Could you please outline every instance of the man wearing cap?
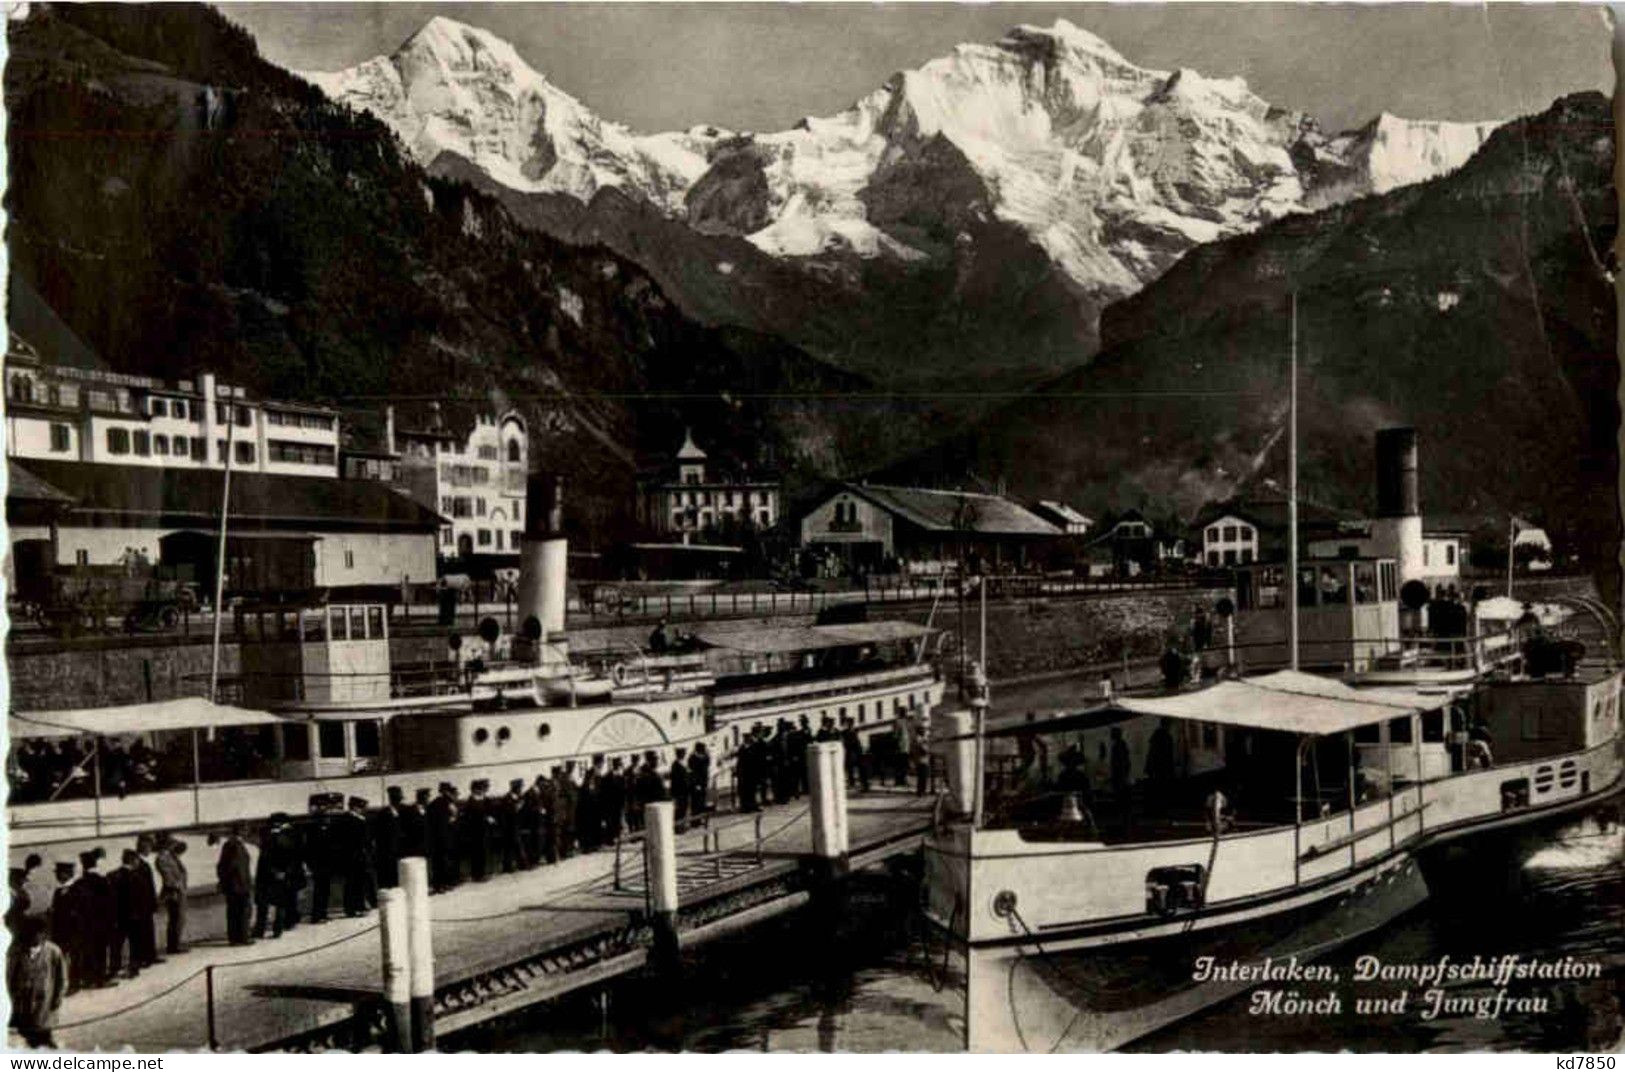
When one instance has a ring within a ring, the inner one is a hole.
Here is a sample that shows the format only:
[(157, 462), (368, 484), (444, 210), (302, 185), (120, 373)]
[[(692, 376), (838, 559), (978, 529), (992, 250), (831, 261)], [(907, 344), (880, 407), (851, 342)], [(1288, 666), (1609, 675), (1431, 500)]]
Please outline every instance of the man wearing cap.
[(577, 788), (576, 801), (576, 821), (575, 826), (577, 842), (582, 852), (590, 852), (598, 847), (602, 834), (602, 822), (599, 809), (599, 794), (601, 774), (596, 768), (588, 768)]
[(372, 842), (374, 850), (377, 888), (395, 888), (399, 886), (399, 861), (402, 855), (403, 842), (404, 792), (399, 786), (389, 786), (386, 791), (388, 803), (375, 815), (372, 826)]
[(128, 978), (137, 978), (140, 969), (150, 965), (144, 954), (143, 932), (151, 929), (156, 908), (156, 897), (151, 882), (143, 871), (139, 854), (133, 849), (124, 849), (121, 855), (121, 867), (109, 877), (116, 900), (115, 936), (111, 945), (110, 970), (116, 977), (123, 964), (123, 951), (128, 947)]
[(555, 766), (552, 771), (553, 807), (553, 860), (560, 861), (570, 857), (575, 833), (575, 813), (576, 793), (575, 786), (565, 767)]
[(106, 878), (97, 871), (101, 850), (93, 849), (80, 853), (80, 875), (63, 893), (57, 904), (57, 923), (68, 940), (67, 949), (75, 978), (81, 988), (95, 988), (110, 985), (107, 968), (114, 905), (111, 888)]
[(460, 809), (456, 800), (457, 788), (449, 782), (440, 782), (438, 795), (429, 805), (427, 811), (428, 850), (431, 867), (431, 883), (433, 892), (438, 893), (460, 885), (460, 868), (458, 863), (457, 836)]
[(328, 921), (330, 900), (336, 860), (341, 858), (336, 841), (332, 814), (335, 795), (342, 802), (342, 794), (313, 794), (309, 802), (310, 818), (304, 827), (300, 854), (310, 875), (312, 890), (309, 920), (311, 924), (322, 924)]
[(478, 779), (471, 783), (469, 799), (461, 810), (456, 836), (461, 857), (465, 861), (470, 882), (484, 882), (488, 876), (489, 828), (494, 818), (489, 815), (488, 780)]
[(348, 810), (335, 819), (336, 839), (341, 853), (342, 873), (344, 881), (344, 910), (347, 917), (353, 918), (364, 914), (376, 902), (376, 894), (372, 887), (374, 872), (374, 863), (366, 813), (367, 801), (363, 798), (353, 796), (348, 799)]
[(163, 881), (157, 871), (156, 838), (149, 834), (140, 834), (137, 839), (136, 850), (138, 861), (138, 870), (147, 881), (152, 893), (152, 912), (143, 923), (138, 924), (136, 934), (139, 941), (139, 961), (141, 967), (147, 967), (162, 961), (157, 954), (156, 929), (156, 914)]
[(508, 791), (498, 804), (498, 832), (500, 840), (503, 873), (509, 873), (527, 868), (527, 854), (525, 840), (523, 836), (524, 812), (524, 781), (521, 777), (510, 780)]
[[(73, 915), (68, 892), (74, 880), (75, 866), (70, 860), (59, 860), (54, 863), (55, 888), (51, 902), (51, 909), (48, 917), (51, 940), (67, 954), (76, 947), (77, 928)], [(82, 981), (76, 975), (70, 975), (70, 991), (79, 987)], [(76, 966), (74, 973), (82, 971)]]
[(218, 887), (226, 901), (227, 937), (232, 946), (250, 945), (249, 920), (253, 883), (249, 851), (243, 839), (244, 827), (240, 823), (234, 825), (222, 847), (216, 869)]
[(185, 928), (188, 873), (182, 858), (186, 850), (186, 844), (173, 837), (166, 837), (156, 859), (156, 868), (161, 880), (159, 903), (166, 916), (166, 951), (172, 955), (185, 951), (183, 936)]
[(416, 790), (414, 802), (401, 811), (401, 856), (429, 857), (427, 821), (427, 810), (432, 801), (431, 791), (425, 786)]
[(261, 834), (255, 877), (256, 912), (253, 937), (264, 938), (269, 927), (272, 939), (281, 937), (289, 922), (287, 889), (290, 870), (294, 862), (286, 813), (277, 812), (271, 815)]
[(706, 746), (703, 742), (695, 743), (693, 752), (688, 761), (690, 808), (691, 815), (698, 816), (710, 811), (708, 796), (710, 777), (710, 759)]
[(668, 773), (669, 795), (674, 804), (674, 819), (679, 830), (686, 821), (690, 800), (688, 771), (685, 759), (686, 752), (684, 748), (679, 747), (674, 750), (674, 758)]
[(612, 843), (620, 837), (624, 825), (626, 803), (625, 778), (622, 758), (616, 757), (610, 761), (610, 765), (599, 786), (599, 806), (603, 822), (603, 835), (606, 843)]

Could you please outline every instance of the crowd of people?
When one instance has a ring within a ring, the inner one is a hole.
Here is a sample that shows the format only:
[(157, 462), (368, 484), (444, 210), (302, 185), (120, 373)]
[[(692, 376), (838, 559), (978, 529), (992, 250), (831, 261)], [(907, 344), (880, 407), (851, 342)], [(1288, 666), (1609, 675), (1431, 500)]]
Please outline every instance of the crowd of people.
[(5, 920), (13, 938), (7, 961), (7, 985), (13, 1007), (12, 1021), (27, 1044), (51, 1045), (51, 1031), (63, 998), (74, 990), (109, 987), (165, 960), (158, 947), (158, 920), (165, 920), (165, 954), (184, 953), (188, 881), (185, 843), (170, 836), (141, 834), (133, 847), (121, 850), (118, 866), (101, 871), (105, 853), (99, 848), (80, 852), (77, 863), (63, 859), (48, 867), (39, 853), (26, 856), (24, 868), (11, 872), (11, 897)]
[[(418, 855), (427, 859), (431, 894), (568, 859), (643, 831), (648, 804), (671, 800), (680, 830), (712, 811), (712, 758), (704, 742), (690, 748), (676, 748), (670, 765), (661, 764), (658, 753), (567, 762), (532, 780), (514, 779), (502, 795), (493, 795), (488, 779), (473, 780), (466, 797), (450, 782), (418, 790), (410, 801), (401, 786), (386, 787), (387, 803), (375, 809), (363, 798), (335, 793), (315, 794), (304, 816), (275, 812), (261, 824), (236, 823), (220, 841), (215, 877), (226, 908), (226, 942), (237, 947), (280, 937), (300, 925), (321, 925), (340, 912), (352, 918), (376, 909), (379, 889), (400, 885), (400, 860)], [(11, 903), (5, 920), (13, 938), (7, 966), (14, 1026), (29, 1045), (48, 1045), (60, 1000), (74, 990), (111, 987), (187, 949), (187, 843), (167, 834), (141, 834), (106, 871), (100, 847), (49, 864), (37, 853), (11, 874)], [(737, 806), (748, 812), (807, 793), (805, 751), (811, 740), (843, 742), (847, 779), (853, 789), (868, 789), (872, 778), (890, 777), (900, 786), (916, 771), (918, 793), (926, 793), (931, 770), (919, 721), (899, 717), (890, 733), (877, 734), (867, 750), (853, 720), (825, 718), (815, 734), (805, 716), (796, 725), (782, 718), (772, 730), (758, 722), (743, 738), (737, 754)]]

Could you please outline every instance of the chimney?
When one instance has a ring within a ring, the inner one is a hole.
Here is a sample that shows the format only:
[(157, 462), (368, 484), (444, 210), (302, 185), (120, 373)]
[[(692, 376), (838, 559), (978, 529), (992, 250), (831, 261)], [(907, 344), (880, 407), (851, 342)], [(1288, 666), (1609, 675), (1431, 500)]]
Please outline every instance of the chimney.
[(522, 546), (518, 596), (520, 635), (515, 640), (517, 657), (532, 659), (545, 668), (566, 669), (568, 664), (568, 643), (565, 626), (568, 545), (562, 530), (563, 478), (531, 473), (527, 480), (526, 527)]
[(392, 404), (384, 406), (384, 436), (386, 453), (392, 456), (397, 454), (396, 439), (395, 410)]

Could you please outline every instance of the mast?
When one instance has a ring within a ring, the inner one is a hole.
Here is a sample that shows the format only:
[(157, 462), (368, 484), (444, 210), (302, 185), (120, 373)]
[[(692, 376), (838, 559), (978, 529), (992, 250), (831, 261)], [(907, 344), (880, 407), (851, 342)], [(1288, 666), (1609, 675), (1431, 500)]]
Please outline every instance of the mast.
[[(235, 417), (235, 403), (228, 395), (227, 412), (227, 434), (225, 449), (222, 508), (217, 555), (217, 572), (214, 599), (214, 611), (209, 696), (210, 702), (217, 702), (223, 609), (223, 590), (226, 559), (227, 535), (234, 441)], [(204, 405), (214, 404), (215, 400), (205, 398)]]
[(1288, 457), (1288, 523), (1289, 527), (1287, 596), (1289, 601), (1289, 636), (1290, 668), (1295, 671), (1299, 669), (1299, 616), (1298, 599), (1299, 577), (1297, 475), (1297, 302), (1295, 291), (1291, 294), (1290, 315), (1290, 329)]

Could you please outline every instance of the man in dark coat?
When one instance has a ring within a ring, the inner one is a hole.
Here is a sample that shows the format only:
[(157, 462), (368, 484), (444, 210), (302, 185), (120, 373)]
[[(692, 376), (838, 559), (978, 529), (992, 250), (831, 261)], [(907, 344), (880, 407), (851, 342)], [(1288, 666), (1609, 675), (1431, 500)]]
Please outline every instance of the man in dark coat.
[(602, 832), (598, 798), (600, 789), (601, 773), (595, 768), (589, 768), (585, 773), (576, 793), (575, 824), (577, 842), (582, 852), (591, 852), (598, 847)]
[(668, 775), (669, 798), (674, 802), (674, 819), (679, 831), (686, 821), (690, 802), (688, 769), (685, 760), (685, 749), (677, 747)]
[(139, 967), (149, 967), (161, 961), (157, 953), (156, 930), (156, 916), (162, 881), (157, 871), (156, 838), (149, 834), (138, 835), (135, 851), (137, 855), (137, 869), (145, 878), (152, 891), (152, 912), (143, 922), (137, 921), (134, 936), (136, 940), (132, 948), (132, 958)]
[(504, 873), (509, 873), (526, 868), (526, 848), (521, 830), (523, 817), (524, 779), (516, 778), (510, 781), (508, 791), (497, 804), (497, 828), (501, 849), (501, 865)]
[(406, 807), (403, 790), (398, 786), (389, 786), (386, 791), (387, 803), (372, 817), (370, 834), (373, 851), (376, 889), (399, 887), (399, 862), (402, 855), (403, 831), (403, 818)]
[(261, 834), (259, 854), (255, 872), (255, 890), (256, 910), (254, 937), (264, 938), (269, 927), (272, 938), (279, 938), (288, 924), (287, 899), (290, 871), (294, 862), (289, 834), (288, 817), (283, 813), (273, 813)]
[(112, 982), (108, 969), (111, 946), (115, 933), (116, 902), (111, 884), (97, 869), (102, 854), (99, 848), (80, 853), (81, 874), (64, 892), (61, 906), (61, 924), (71, 936), (69, 953), (72, 970), (85, 988), (104, 987)]
[(221, 850), (216, 870), (218, 887), (226, 901), (227, 936), (230, 945), (248, 945), (252, 940), (249, 935), (249, 920), (253, 883), (249, 852), (243, 840), (243, 828), (240, 824), (233, 827)]
[(439, 893), (459, 886), (461, 879), (458, 848), (458, 831), (461, 818), (456, 786), (442, 781), (439, 786), (439, 794), (427, 809), (427, 823), (432, 892)]
[(813, 742), (814, 738), (808, 717), (803, 713), (791, 738), (791, 751), (793, 756), (794, 786), (793, 795), (798, 798), (807, 794), (807, 777), (806, 754), (808, 746)]
[(376, 891), (374, 887), (374, 862), (369, 825), (366, 813), (367, 801), (363, 798), (351, 796), (348, 801), (348, 810), (334, 821), (340, 850), (341, 872), (344, 882), (344, 908), (346, 916), (352, 918), (360, 916), (376, 903)]
[(615, 756), (604, 776), (599, 789), (599, 806), (603, 822), (603, 836), (607, 844), (613, 844), (621, 835), (625, 823), (626, 785), (622, 759)]
[(538, 775), (535, 784), (540, 808), (541, 826), (540, 836), (543, 848), (542, 856), (548, 864), (555, 863), (559, 860), (560, 839), (557, 810), (558, 804), (557, 779), (559, 768), (555, 765), (548, 775)]
[(842, 727), (840, 737), (844, 750), (845, 771), (848, 788), (857, 788), (864, 792), (869, 792), (868, 764), (864, 749), (864, 743), (853, 720), (849, 717), (842, 721)]
[(302, 859), (309, 873), (312, 887), (309, 921), (314, 924), (327, 923), (335, 867), (341, 864), (342, 858), (336, 839), (333, 822), (334, 794), (316, 794), (310, 800), (311, 817), (302, 829)]
[(524, 789), (519, 805), (518, 826), (518, 835), (523, 848), (524, 867), (528, 869), (536, 867), (545, 858), (546, 846), (543, 839), (544, 821), (543, 785), (546, 779), (539, 775), (532, 784)]
[(710, 758), (705, 744), (701, 742), (695, 744), (693, 752), (688, 761), (688, 783), (691, 815), (698, 816), (709, 811)]
[(630, 757), (626, 762), (623, 778), (623, 797), (625, 805), (627, 827), (630, 832), (637, 833), (642, 831), (644, 824), (643, 804), (638, 793), (639, 765), (635, 757)]
[(463, 858), (466, 859), (470, 881), (485, 882), (489, 873), (489, 854), (492, 830), (496, 820), (490, 813), (490, 802), (487, 796), (489, 784), (484, 778), (472, 782), (470, 797), (459, 819), (458, 838)]
[(143, 871), (138, 853), (133, 848), (122, 851), (121, 867), (109, 877), (116, 902), (115, 919), (116, 931), (111, 945), (110, 971), (117, 976), (124, 961), (124, 951), (128, 947), (128, 978), (136, 978), (141, 968), (149, 965), (144, 961), (143, 930), (151, 928), (156, 906), (156, 897), (151, 878)]
[(761, 750), (758, 735), (760, 724), (755, 724), (745, 735), (739, 747), (736, 758), (736, 779), (739, 808), (741, 812), (753, 812), (758, 810)]
[(29, 1047), (54, 1047), (52, 1032), (69, 986), (69, 965), (64, 951), (47, 938), (47, 922), (44, 916), (29, 916), (22, 919), (16, 938), (8, 951), (6, 966), (6, 987), (11, 1007), (11, 1024)]
[(400, 854), (402, 858), (410, 856), (427, 857), (427, 810), (431, 800), (430, 790), (425, 787), (417, 790), (412, 804), (402, 808), (399, 814), (400, 830)]
[(562, 860), (572, 855), (576, 833), (576, 810), (577, 796), (576, 787), (571, 777), (572, 763), (565, 766), (553, 768), (555, 859)]
[(667, 799), (664, 779), (660, 775), (657, 765), (657, 754), (653, 751), (647, 751), (644, 756), (644, 760), (638, 774), (637, 787), (637, 799), (644, 808), (651, 803)]
[(188, 872), (182, 858), (186, 850), (186, 843), (168, 836), (157, 856), (157, 866), (161, 883), (159, 901), (166, 915), (166, 951), (172, 955), (185, 951), (183, 939), (186, 919)]

